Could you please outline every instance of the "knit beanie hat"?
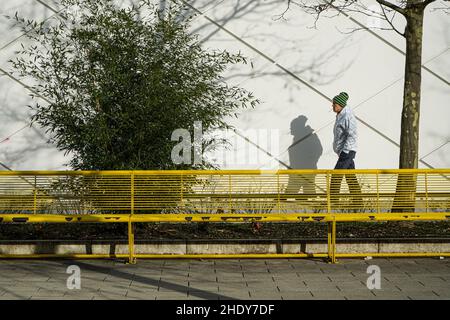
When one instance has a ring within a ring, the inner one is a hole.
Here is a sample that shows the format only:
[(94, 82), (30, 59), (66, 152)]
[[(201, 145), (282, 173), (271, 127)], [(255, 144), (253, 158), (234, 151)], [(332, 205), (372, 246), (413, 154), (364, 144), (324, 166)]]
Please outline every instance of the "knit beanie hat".
[(342, 107), (345, 107), (347, 103), (349, 96), (346, 92), (341, 92), (341, 93), (333, 98), (333, 102), (338, 104)]

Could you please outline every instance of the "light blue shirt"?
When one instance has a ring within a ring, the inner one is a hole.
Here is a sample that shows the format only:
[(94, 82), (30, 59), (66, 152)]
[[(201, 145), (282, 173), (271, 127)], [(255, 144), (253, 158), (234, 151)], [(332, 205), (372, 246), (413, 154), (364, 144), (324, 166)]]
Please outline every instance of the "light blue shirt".
[(357, 124), (356, 119), (352, 111), (349, 107), (344, 107), (341, 112), (337, 114), (335, 123), (334, 128), (334, 135), (333, 150), (339, 155), (343, 150), (346, 154), (350, 151), (357, 151)]

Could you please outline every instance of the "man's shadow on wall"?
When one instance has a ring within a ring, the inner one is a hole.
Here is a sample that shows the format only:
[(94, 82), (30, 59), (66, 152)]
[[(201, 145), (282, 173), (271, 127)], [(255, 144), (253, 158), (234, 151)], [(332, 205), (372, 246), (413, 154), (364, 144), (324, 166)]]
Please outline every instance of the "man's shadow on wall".
[[(291, 135), (293, 135), (293, 141), (288, 149), (289, 157), (290, 169), (317, 169), (318, 161), (322, 154), (323, 148), (320, 140), (312, 128), (308, 125), (305, 125), (308, 119), (305, 115), (300, 115), (292, 121), (290, 125)], [(288, 184), (285, 190), (286, 198), (296, 198), (296, 196), (301, 190), (303, 194), (313, 195), (316, 193), (315, 180), (315, 175), (311, 174), (290, 175)]]

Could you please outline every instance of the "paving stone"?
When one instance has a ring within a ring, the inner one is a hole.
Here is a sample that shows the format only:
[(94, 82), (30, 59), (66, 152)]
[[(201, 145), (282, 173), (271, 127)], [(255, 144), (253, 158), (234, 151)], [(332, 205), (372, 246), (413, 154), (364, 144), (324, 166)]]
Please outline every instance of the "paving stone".
[(303, 292), (308, 292), (312, 289), (310, 287), (304, 286), (278, 286), (278, 290), (283, 293)]
[(441, 300), (442, 298), (435, 296), (437, 295), (432, 295), (414, 294), (409, 294), (408, 297), (411, 300)]
[(309, 283), (306, 283), (306, 287), (310, 290), (318, 290), (322, 291), (327, 290), (335, 291), (339, 291), (339, 289), (337, 288), (335, 283), (330, 284), (322, 283), (324, 284), (318, 283), (313, 284)]
[(247, 287), (250, 288), (267, 288), (276, 289), (277, 287), (276, 283), (272, 281), (247, 281)]
[[(98, 282), (97, 285), (100, 288), (110, 288), (125, 289), (129, 288), (131, 284), (131, 282), (116, 282), (118, 283), (112, 282), (106, 282), (102, 281), (104, 282)], [(81, 282), (83, 285), (83, 281), (81, 281)], [(88, 284), (86, 283), (84, 283), (84, 284)]]
[(281, 292), (282, 299), (285, 300), (312, 300), (316, 299), (311, 295), (310, 291), (296, 291), (298, 292), (292, 291), (288, 291), (290, 292)]
[[(316, 264), (321, 263), (324, 261), (321, 259), (306, 259), (302, 258), (304, 259), (288, 259), (289, 263), (292, 265), (298, 264), (305, 265), (318, 265)], [(349, 260), (346, 261), (350, 261), (350, 258)]]
[(134, 274), (134, 276), (139, 275), (137, 276), (148, 278), (152, 278), (152, 279), (161, 277), (164, 274), (172, 274), (182, 276), (187, 276), (187, 273), (179, 272), (174, 272), (150, 271), (145, 270), (141, 271), (136, 271)]
[(67, 283), (65, 280), (64, 282), (56, 283), (40, 283), (36, 286), (42, 289), (53, 290), (67, 290)]
[(426, 291), (431, 291), (435, 293), (441, 297), (446, 299), (450, 298), (450, 289), (448, 288), (443, 289), (439, 288), (434, 288), (430, 290), (429, 288), (426, 288)]
[(247, 275), (243, 277), (243, 280), (247, 282), (253, 282), (251, 283), (258, 282), (262, 282), (267, 283), (274, 282), (272, 278), (273, 277), (267, 276), (247, 276)]
[(38, 292), (65, 292), (69, 290), (66, 285), (59, 288), (49, 288), (41, 287), (39, 284)]
[(216, 276), (211, 276), (209, 277), (195, 277), (183, 278), (191, 282), (216, 282), (217, 278)]
[(407, 293), (400, 291), (396, 291), (376, 290), (372, 290), (376, 297), (379, 298), (390, 300), (399, 300), (397, 299), (406, 300), (410, 300)]
[(232, 294), (239, 294), (243, 293), (243, 294), (248, 296), (249, 289), (245, 287), (246, 288), (241, 288), (237, 289), (233, 288), (227, 288), (219, 287), (218, 293), (226, 296)]
[(446, 289), (450, 290), (450, 283), (448, 282), (435, 282), (431, 281), (421, 280), (420, 282), (424, 284), (424, 287), (431, 288), (444, 289), (444, 290)]
[(215, 268), (208, 268), (206, 269), (198, 268), (192, 269), (192, 268), (188, 270), (183, 270), (189, 272), (190, 275), (201, 275), (214, 274), (215, 272)]
[[(53, 297), (33, 296), (29, 299), (32, 300), (69, 300), (68, 298), (64, 297)], [(90, 299), (78, 299), (74, 298), (76, 299), (69, 299), (72, 300), (92, 300)]]
[(312, 287), (316, 286), (327, 287), (334, 287), (339, 283), (328, 281), (319, 281), (303, 280), (305, 281), (301, 281), (307, 286), (312, 286)]
[(136, 292), (145, 291), (157, 291), (159, 287), (159, 285), (150, 285), (138, 283), (136, 284), (133, 283), (128, 289), (130, 291), (138, 291)]
[(218, 295), (214, 294), (210, 294), (208, 295), (196, 296), (190, 295), (185, 299), (187, 300), (218, 300), (221, 298)]
[(326, 276), (322, 274), (321, 275), (317, 275), (305, 274), (304, 275), (300, 274), (299, 279), (299, 280), (303, 281), (316, 282), (314, 281), (321, 282), (331, 282), (329, 276)]
[(156, 296), (156, 300), (179, 300), (183, 299), (183, 300), (188, 298), (187, 291), (186, 293), (174, 292), (159, 292)]
[(27, 276), (23, 276), (25, 277), (16, 278), (17, 282), (27, 283), (32, 282), (46, 282), (51, 278), (46, 276), (45, 277)]
[(4, 292), (4, 294), (10, 294), (8, 293), (15, 294), (23, 295), (26, 294), (30, 294), (30, 295), (39, 290), (39, 287), (37, 286), (33, 286), (29, 285), (27, 286), (17, 286), (5, 287), (2, 289)]
[(296, 272), (288, 272), (284, 273), (272, 273), (271, 276), (273, 278), (276, 280), (289, 280), (297, 278), (299, 278), (298, 273)]
[(102, 274), (94, 275), (87, 275), (83, 273), (82, 272), (81, 277), (82, 281), (96, 281), (94, 282), (104, 281), (106, 278), (106, 276)]
[(367, 284), (357, 283), (359, 282), (352, 283), (344, 282), (346, 283), (340, 282), (338, 283), (336, 283), (336, 287), (339, 291), (343, 291), (362, 290), (366, 291), (365, 290), (369, 291), (369, 290), (366, 285)]
[(235, 284), (227, 283), (229, 284), (219, 284), (219, 292), (224, 291), (248, 291), (248, 289), (249, 289), (245, 283), (241, 283)]
[(282, 300), (282, 296), (280, 292), (270, 291), (254, 291), (250, 290), (250, 295), (249, 299), (254, 300)]
[(66, 299), (63, 294), (59, 295), (41, 294), (33, 294), (31, 298), (32, 299), (59, 299), (57, 298)]
[(93, 295), (95, 296), (91, 299), (94, 300), (122, 300), (126, 299), (125, 295), (109, 294), (96, 294), (98, 295)]
[(189, 286), (188, 292), (196, 291), (204, 291), (213, 292), (217, 292), (219, 291), (219, 287), (216, 283), (215, 287), (214, 285), (207, 285), (203, 286), (199, 285)]
[(225, 276), (218, 274), (217, 278), (217, 282), (221, 283), (234, 282), (245, 281), (245, 279), (242, 275), (230, 276)]
[(114, 278), (107, 278), (101, 282), (108, 284), (116, 284), (127, 285), (129, 286), (134, 279), (115, 278)]
[[(410, 299), (430, 298), (432, 293), (439, 299), (450, 299), (450, 260), (444, 264), (440, 260), (380, 259), (369, 261), (358, 259), (342, 259), (338, 265), (331, 265), (319, 260), (286, 259), (282, 260), (217, 260), (201, 261), (141, 260), (137, 265), (129, 266), (109, 261), (100, 261), (78, 262), (82, 269), (81, 294), (66, 290), (66, 281), (68, 276), (64, 271), (73, 262), (21, 261), (8, 264), (0, 263), (0, 274), (8, 272), (8, 277), (0, 277), (0, 299), (11, 297), (11, 293), (15, 293), (20, 299), (29, 298), (42, 287), (40, 295), (46, 294), (59, 299), (58, 294), (62, 293), (64, 298), (85, 299), (151, 299), (155, 298), (178, 299), (228, 299), (249, 299), (249, 290), (263, 299), (271, 297), (306, 299), (362, 299), (371, 298), (371, 292), (366, 289), (365, 284), (370, 275), (366, 273), (367, 267), (372, 264), (380, 266), (382, 273), (382, 290), (374, 290), (376, 299)], [(311, 296), (310, 291), (317, 295)]]
[(211, 275), (215, 274), (215, 269), (213, 268), (209, 269), (205, 269), (199, 268), (197, 269), (193, 269), (185, 270), (189, 273), (190, 277), (192, 275), (196, 275), (200, 276), (205, 275)]
[(323, 291), (311, 290), (310, 292), (315, 299), (324, 300), (346, 300), (345, 296), (342, 293), (338, 292)]
[(187, 283), (190, 279), (191, 278), (181, 276), (177, 276), (165, 275), (166, 276), (162, 276), (159, 278), (149, 279), (143, 280), (145, 279), (141, 279), (133, 281), (134, 282), (136, 282), (146, 284), (150, 284), (158, 282), (168, 282), (166, 283), (175, 282), (179, 283), (183, 282)]
[(379, 299), (375, 296), (371, 295), (365, 295), (349, 294), (351, 295), (344, 294), (345, 301), (346, 300), (376, 300)]
[(318, 274), (323, 275), (324, 273), (318, 268), (311, 269), (309, 268), (302, 268), (298, 266), (295, 269), (299, 276), (301, 276), (303, 274)]
[(7, 293), (0, 296), (0, 300), (28, 300), (30, 299), (32, 295), (30, 294), (11, 293)]
[(15, 278), (0, 278), (0, 286), (9, 284), (18, 282), (19, 281)]
[(330, 286), (321, 285), (317, 285), (311, 286), (312, 285), (307, 285), (306, 289), (310, 290), (311, 291), (329, 292), (332, 292), (339, 293), (340, 291), (337, 287), (336, 285)]
[(64, 297), (91, 297), (91, 298), (95, 295), (99, 293), (99, 291), (91, 290), (85, 290), (81, 289), (79, 290), (73, 289), (75, 290), (69, 290), (65, 292)]
[(425, 291), (426, 289), (426, 287), (419, 284), (399, 284), (394, 286), (398, 287), (401, 291), (407, 292), (405, 291)]
[(146, 296), (150, 295), (150, 296), (155, 295), (160, 291), (156, 290), (141, 290), (131, 289), (127, 291), (126, 296), (134, 295), (137, 296)]
[(158, 290), (176, 290), (180, 289), (189, 288), (189, 281), (168, 281), (160, 280), (162, 281), (158, 282)]
[(304, 281), (300, 281), (295, 279), (296, 280), (290, 281), (275, 281), (274, 284), (279, 287), (306, 287), (306, 285)]
[(430, 290), (424, 290), (422, 291), (415, 291), (407, 292), (409, 291), (403, 292), (403, 293), (409, 297), (414, 300), (418, 300), (427, 299), (427, 300), (431, 299), (433, 300), (440, 299), (440, 296), (434, 292)]
[(143, 300), (155, 300), (157, 296), (157, 292), (135, 293), (137, 292), (129, 292), (124, 296), (128, 299)]
[(240, 293), (228, 294), (223, 298), (219, 296), (219, 300), (246, 300), (250, 299), (249, 294), (244, 292), (242, 292)]
[(370, 290), (367, 288), (363, 288), (345, 289), (341, 289), (340, 287), (340, 293), (346, 296), (356, 295), (361, 296), (368, 296), (370, 297), (375, 296), (374, 290)]
[[(330, 275), (326, 277), (332, 282), (358, 282), (361, 280), (351, 274), (343, 274), (341, 275)], [(368, 274), (367, 277), (369, 276)]]

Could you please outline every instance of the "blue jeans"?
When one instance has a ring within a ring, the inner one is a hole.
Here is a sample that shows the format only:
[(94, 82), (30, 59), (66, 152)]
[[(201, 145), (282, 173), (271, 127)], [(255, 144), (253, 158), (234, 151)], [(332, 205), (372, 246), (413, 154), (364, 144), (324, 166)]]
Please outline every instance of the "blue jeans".
[(336, 164), (334, 169), (355, 169), (355, 165), (354, 160), (356, 153), (355, 151), (351, 151), (348, 153), (346, 153), (342, 151), (339, 156), (339, 158)]
[[(361, 188), (355, 175), (353, 174), (345, 174), (345, 178), (347, 183), (349, 187), (350, 192), (353, 196), (352, 209), (358, 209), (362, 208)], [(354, 159), (357, 152), (351, 151), (349, 153), (341, 152), (338, 160), (336, 164), (335, 169), (355, 169)], [(344, 175), (342, 174), (333, 174), (331, 178), (330, 188), (331, 198), (331, 203), (337, 204), (339, 199), (338, 196), (340, 192), (341, 182)]]

